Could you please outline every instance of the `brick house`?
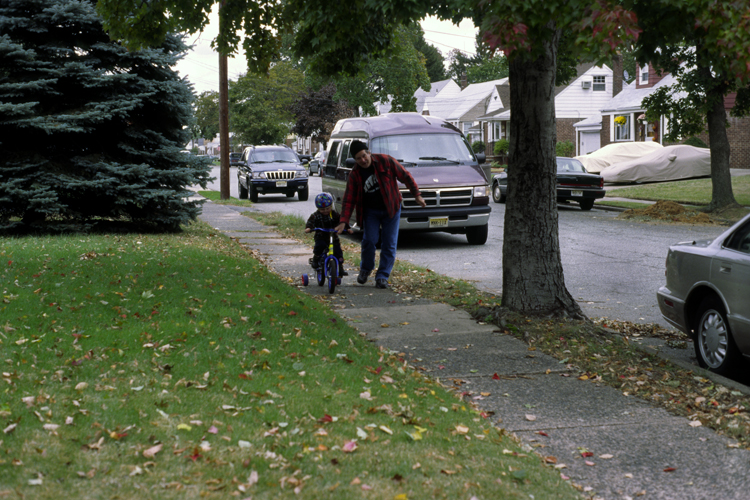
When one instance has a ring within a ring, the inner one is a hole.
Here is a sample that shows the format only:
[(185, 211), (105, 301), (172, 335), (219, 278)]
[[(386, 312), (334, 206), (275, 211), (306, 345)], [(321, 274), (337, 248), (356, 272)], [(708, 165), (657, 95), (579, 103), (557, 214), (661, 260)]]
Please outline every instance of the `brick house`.
[[(669, 118), (663, 116), (656, 122), (645, 122), (645, 110), (642, 105), (643, 99), (659, 88), (673, 85), (676, 81), (672, 74), (658, 74), (650, 64), (638, 68), (636, 78), (631, 84), (621, 83), (622, 92), (616, 92), (610, 101), (603, 106), (600, 111), (575, 124), (576, 136), (577, 154), (586, 154), (598, 148), (591, 149), (591, 138), (598, 136), (600, 147), (615, 142), (642, 141), (656, 141), (664, 145), (674, 144), (664, 141), (664, 136), (669, 129)], [(730, 168), (750, 168), (750, 117), (736, 118), (729, 115), (735, 101), (735, 95), (731, 94), (724, 99), (729, 128), (727, 130), (731, 153), (730, 158)], [(710, 145), (708, 134), (704, 132), (697, 137)]]

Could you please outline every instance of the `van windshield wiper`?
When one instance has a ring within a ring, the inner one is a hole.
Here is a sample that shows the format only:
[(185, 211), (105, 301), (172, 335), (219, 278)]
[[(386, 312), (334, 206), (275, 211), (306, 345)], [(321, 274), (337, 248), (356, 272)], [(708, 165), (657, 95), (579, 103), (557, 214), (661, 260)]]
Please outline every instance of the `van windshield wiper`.
[(402, 159), (397, 159), (398, 162), (405, 166), (413, 166), (417, 164), (414, 162), (407, 162)]
[(434, 156), (432, 157), (422, 157), (418, 158), (421, 160), (440, 161), (448, 161), (459, 165), (460, 161), (448, 159), (444, 157), (440, 157)]

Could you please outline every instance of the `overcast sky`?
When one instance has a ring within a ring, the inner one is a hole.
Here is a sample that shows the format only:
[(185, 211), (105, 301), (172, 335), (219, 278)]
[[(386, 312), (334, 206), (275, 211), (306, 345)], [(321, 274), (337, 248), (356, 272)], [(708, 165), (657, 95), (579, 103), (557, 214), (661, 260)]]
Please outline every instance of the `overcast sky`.
[[(218, 91), (218, 54), (211, 49), (210, 42), (217, 36), (218, 22), (213, 14), (212, 21), (201, 34), (193, 35), (187, 39), (187, 43), (194, 46), (176, 67), (181, 76), (186, 76), (193, 84), (197, 94), (211, 90)], [(470, 20), (465, 20), (458, 26), (431, 17), (421, 22), (425, 35), (426, 41), (439, 49), (445, 57), (452, 49), (458, 49), (468, 54), (474, 55), (474, 48), (476, 29)], [(242, 74), (246, 72), (246, 62), (243, 54), (239, 54), (229, 59), (228, 70), (230, 80), (235, 80)]]

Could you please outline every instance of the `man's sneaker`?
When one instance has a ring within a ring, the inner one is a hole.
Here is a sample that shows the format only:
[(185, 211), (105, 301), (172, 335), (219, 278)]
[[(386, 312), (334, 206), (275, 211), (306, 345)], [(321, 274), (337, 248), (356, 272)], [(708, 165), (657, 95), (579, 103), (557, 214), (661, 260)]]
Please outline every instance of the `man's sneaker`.
[(367, 282), (370, 272), (371, 271), (360, 270), (359, 274), (357, 278), (357, 282), (360, 284), (364, 284)]
[(384, 289), (388, 288), (388, 283), (387, 279), (381, 278), (380, 279), (376, 279), (376, 283), (375, 285), (377, 288)]

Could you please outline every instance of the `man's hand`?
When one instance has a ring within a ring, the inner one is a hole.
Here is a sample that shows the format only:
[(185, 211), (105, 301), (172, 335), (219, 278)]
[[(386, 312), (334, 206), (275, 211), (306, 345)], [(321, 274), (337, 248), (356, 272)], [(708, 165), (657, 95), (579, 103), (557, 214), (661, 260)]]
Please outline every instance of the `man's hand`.
[(340, 224), (336, 226), (335, 231), (336, 229), (337, 234), (341, 234), (345, 229), (346, 225), (345, 223), (340, 223)]
[(304, 232), (306, 233), (310, 233), (311, 231), (311, 229), (309, 228), (305, 228)]
[(426, 203), (424, 199), (423, 199), (421, 195), (419, 195), (415, 197), (415, 201), (423, 208), (427, 207), (426, 206)]

